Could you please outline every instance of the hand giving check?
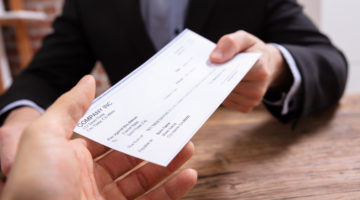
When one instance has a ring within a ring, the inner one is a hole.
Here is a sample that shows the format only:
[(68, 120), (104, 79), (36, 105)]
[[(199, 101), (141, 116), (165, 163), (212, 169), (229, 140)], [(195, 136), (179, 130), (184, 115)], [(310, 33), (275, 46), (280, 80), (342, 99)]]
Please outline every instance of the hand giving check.
[(165, 167), (169, 163), (218, 107), (260, 57), (260, 53), (247, 53), (239, 54), (230, 61), (221, 65), (210, 64), (209, 55), (216, 45), (212, 42), (189, 30), (185, 30), (177, 37), (150, 59), (112, 87), (96, 99), (88, 111), (79, 122), (74, 131), (86, 137), (111, 148)]

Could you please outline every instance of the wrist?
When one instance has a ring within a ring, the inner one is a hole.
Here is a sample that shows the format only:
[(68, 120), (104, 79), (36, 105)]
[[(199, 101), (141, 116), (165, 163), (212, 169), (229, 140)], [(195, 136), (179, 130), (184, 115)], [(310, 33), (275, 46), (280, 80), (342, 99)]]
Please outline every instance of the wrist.
[(272, 71), (272, 76), (269, 87), (269, 90), (277, 92), (281, 92), (288, 91), (293, 81), (293, 78), (290, 69), (284, 59), (279, 49), (272, 45), (268, 44), (271, 54), (270, 52), (271, 58), (270, 56), (271, 61)]
[(19, 107), (10, 112), (4, 122), (4, 125), (15, 124), (19, 123), (20, 122), (25, 122), (29, 121), (29, 122), (33, 121), (42, 115), (41, 114), (38, 110), (30, 107)]
[[(29, 125), (32, 122), (41, 116), (41, 113), (37, 110), (33, 108), (29, 107), (20, 107), (11, 111), (6, 118), (1, 128), (1, 129), (6, 130), (10, 129), (10, 133), (12, 129), (23, 129)], [(6, 133), (9, 131), (1, 131), (1, 133)]]

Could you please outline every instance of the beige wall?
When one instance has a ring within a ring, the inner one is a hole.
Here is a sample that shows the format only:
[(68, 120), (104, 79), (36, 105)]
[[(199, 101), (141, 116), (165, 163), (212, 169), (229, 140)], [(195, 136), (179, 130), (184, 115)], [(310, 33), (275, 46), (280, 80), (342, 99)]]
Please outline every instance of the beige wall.
[(303, 5), (305, 11), (320, 28), (323, 32), (329, 36), (334, 44), (344, 52), (348, 60), (349, 66), (349, 74), (346, 92), (347, 94), (356, 93), (360, 93), (360, 19), (360, 13), (358, 10), (360, 7), (360, 0), (298, 0), (299, 3)]
[(298, 0), (299, 3), (304, 6), (304, 10), (307, 15), (315, 22), (315, 24), (319, 26), (321, 22), (321, 1), (319, 0)]

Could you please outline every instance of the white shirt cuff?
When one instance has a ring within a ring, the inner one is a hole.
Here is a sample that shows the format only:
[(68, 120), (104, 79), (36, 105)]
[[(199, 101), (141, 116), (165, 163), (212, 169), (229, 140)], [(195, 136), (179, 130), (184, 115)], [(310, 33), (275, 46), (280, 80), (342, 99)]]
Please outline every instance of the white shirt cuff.
[(0, 111), (0, 115), (1, 115), (17, 107), (22, 107), (24, 106), (33, 108), (37, 110), (41, 113), (44, 113), (45, 110), (32, 101), (25, 99), (21, 99), (23, 100), (18, 100), (7, 105), (3, 108)]
[(282, 109), (281, 114), (284, 115), (288, 114), (291, 111), (290, 104), (294, 97), (299, 91), (301, 85), (302, 79), (302, 78), (296, 63), (293, 57), (289, 51), (284, 47), (283, 46), (278, 44), (272, 43), (271, 45), (275, 46), (281, 53), (288, 65), (293, 77), (293, 83), (290, 89), (286, 95), (286, 92), (283, 93), (281, 98), (277, 101), (270, 101), (265, 99), (263, 100), (265, 104), (276, 106), (282, 106)]

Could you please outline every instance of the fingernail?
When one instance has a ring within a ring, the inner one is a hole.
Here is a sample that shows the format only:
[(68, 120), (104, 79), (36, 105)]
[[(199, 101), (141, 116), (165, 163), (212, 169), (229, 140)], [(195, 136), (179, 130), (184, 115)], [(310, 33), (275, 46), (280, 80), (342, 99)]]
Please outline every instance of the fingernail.
[(215, 59), (222, 59), (223, 57), (223, 52), (221, 50), (217, 49), (215, 49), (212, 53), (212, 58)]

